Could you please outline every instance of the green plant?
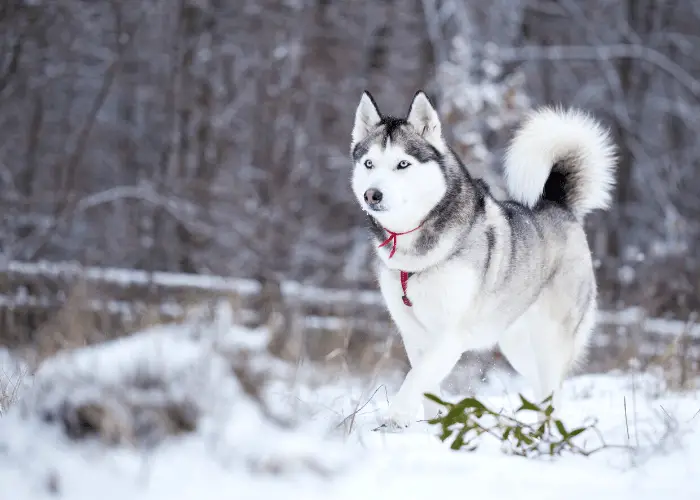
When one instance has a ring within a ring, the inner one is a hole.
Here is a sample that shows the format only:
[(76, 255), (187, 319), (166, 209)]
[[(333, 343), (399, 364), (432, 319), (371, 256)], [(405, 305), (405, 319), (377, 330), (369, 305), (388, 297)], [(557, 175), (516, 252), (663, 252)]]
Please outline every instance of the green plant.
[[(490, 409), (476, 398), (470, 397), (453, 404), (446, 402), (432, 394), (427, 393), (425, 397), (444, 407), (446, 413), (428, 421), (431, 425), (440, 425), (442, 430), (440, 437), (441, 441), (452, 440), (450, 447), (454, 450), (466, 449), (473, 452), (477, 447), (482, 436), (489, 436), (504, 444), (506, 452), (525, 457), (546, 455), (558, 456), (565, 452), (587, 456), (608, 447), (604, 442), (594, 423), (569, 430), (561, 420), (554, 418), (550, 396), (537, 405), (520, 395), (521, 404), (511, 416)], [(592, 449), (587, 449), (575, 444), (572, 439), (588, 431), (595, 431), (602, 445)], [(536, 415), (538, 421), (533, 424), (525, 423), (517, 416), (528, 412)]]

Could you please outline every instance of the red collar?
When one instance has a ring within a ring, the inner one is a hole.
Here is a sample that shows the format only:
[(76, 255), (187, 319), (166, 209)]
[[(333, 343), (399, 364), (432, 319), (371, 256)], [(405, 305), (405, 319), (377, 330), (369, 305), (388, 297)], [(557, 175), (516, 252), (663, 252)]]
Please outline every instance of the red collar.
[(407, 296), (407, 285), (408, 279), (415, 273), (411, 273), (404, 271), (400, 271), (400, 277), (401, 285), (403, 292), (402, 298), (403, 302), (406, 306), (411, 307), (412, 303)]
[[(404, 232), (394, 232), (384, 228), (384, 229), (390, 236), (382, 243), (378, 246), (381, 248), (392, 242), (392, 248), (389, 255), (389, 260), (393, 257), (397, 248), (397, 242), (398, 236), (409, 234), (414, 232), (421, 228), (422, 224), (411, 230)], [(407, 285), (408, 279), (415, 273), (410, 273), (406, 271), (400, 271), (400, 280), (403, 293), (402, 299), (404, 304), (410, 308), (413, 304), (407, 296)]]
[(389, 259), (393, 257), (397, 249), (397, 240), (398, 236), (406, 235), (414, 232), (418, 230), (422, 227), (422, 224), (411, 230), (404, 232), (394, 232), (387, 229), (383, 228), (390, 236), (382, 243), (378, 247), (379, 249), (383, 247), (392, 241), (392, 248), (389, 255)]

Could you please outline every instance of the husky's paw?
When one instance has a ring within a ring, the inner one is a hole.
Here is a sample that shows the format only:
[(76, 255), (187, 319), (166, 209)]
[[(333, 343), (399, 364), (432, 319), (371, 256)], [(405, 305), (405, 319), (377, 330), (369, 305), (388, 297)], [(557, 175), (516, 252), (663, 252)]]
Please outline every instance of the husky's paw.
[(372, 430), (377, 431), (394, 433), (399, 432), (408, 428), (411, 423), (403, 422), (398, 422), (394, 420), (384, 419), (382, 424)]
[(394, 408), (390, 407), (386, 414), (381, 419), (381, 425), (375, 429), (375, 431), (379, 430), (391, 432), (399, 431), (408, 428), (414, 420), (412, 413), (403, 410), (399, 408)]

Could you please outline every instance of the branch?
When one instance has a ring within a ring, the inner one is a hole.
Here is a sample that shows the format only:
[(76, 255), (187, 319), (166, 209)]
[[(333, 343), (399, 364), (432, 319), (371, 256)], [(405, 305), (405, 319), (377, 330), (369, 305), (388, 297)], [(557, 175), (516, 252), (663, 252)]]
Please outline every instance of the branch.
[(210, 237), (215, 235), (215, 228), (192, 216), (197, 211), (197, 207), (183, 199), (165, 196), (160, 194), (148, 183), (143, 183), (137, 186), (118, 186), (86, 196), (77, 201), (74, 214), (105, 204), (127, 199), (133, 199), (153, 205), (164, 210), (180, 223), (192, 230), (196, 223), (196, 230)]
[(546, 46), (509, 47), (499, 48), (498, 55), (503, 62), (513, 62), (537, 60), (596, 60), (623, 59), (627, 58), (641, 60), (659, 68), (668, 74), (695, 96), (700, 98), (700, 81), (696, 79), (689, 73), (662, 53), (654, 49), (637, 44), (618, 44), (603, 46)]
[(439, 23), (439, 19), (438, 10), (436, 4), (436, 0), (422, 0), (422, 7), (428, 35), (433, 51), (433, 56), (437, 65), (448, 59), (447, 51), (443, 45), (444, 40)]

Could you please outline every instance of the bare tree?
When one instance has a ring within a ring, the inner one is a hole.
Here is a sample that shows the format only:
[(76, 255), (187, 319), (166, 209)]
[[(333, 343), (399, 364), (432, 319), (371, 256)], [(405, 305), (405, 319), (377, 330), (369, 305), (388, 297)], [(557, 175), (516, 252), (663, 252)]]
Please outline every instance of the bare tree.
[(363, 88), (375, 93), (386, 112), (401, 114), (417, 89), (426, 87), (444, 115), (452, 141), (473, 172), (498, 188), (501, 151), (524, 110), (533, 105), (560, 103), (595, 111), (610, 126), (621, 149), (616, 202), (611, 212), (591, 219), (589, 229), (601, 266), (606, 301), (635, 302), (635, 281), (619, 277), (620, 266), (629, 266), (642, 276), (666, 276), (649, 271), (671, 263), (683, 276), (697, 276), (697, 259), (684, 255), (700, 241), (699, 162), (700, 61), (696, 49), (700, 10), (692, 0), (547, 0), (472, 2), (461, 0), (389, 0), (382, 2), (331, 2), (327, 0), (210, 0), (80, 2), (76, 0), (33, 2), (10, 0), (0, 5), (0, 194), (4, 219), (0, 240), (5, 259), (52, 259), (147, 269), (255, 276), (267, 273), (321, 284), (352, 287), (375, 286), (365, 261), (370, 251), (362, 226), (365, 222), (350, 193), (348, 146), (352, 115)]

